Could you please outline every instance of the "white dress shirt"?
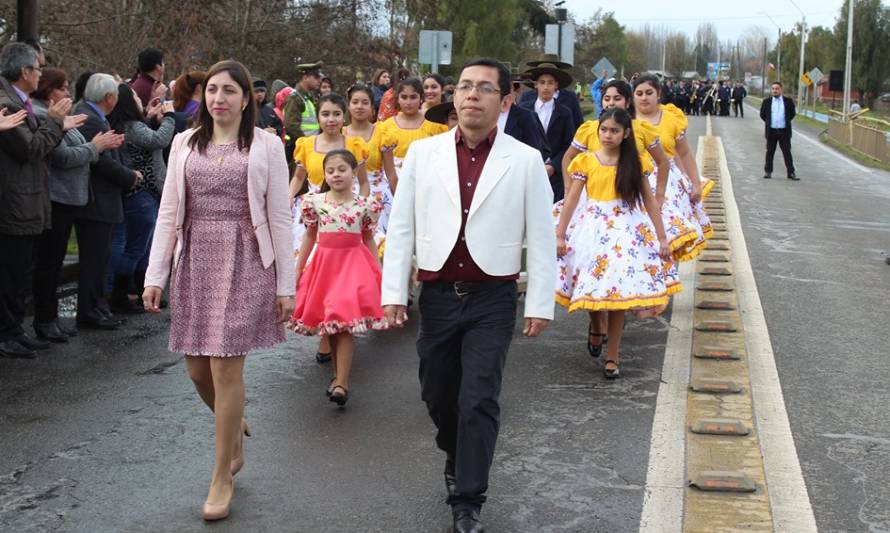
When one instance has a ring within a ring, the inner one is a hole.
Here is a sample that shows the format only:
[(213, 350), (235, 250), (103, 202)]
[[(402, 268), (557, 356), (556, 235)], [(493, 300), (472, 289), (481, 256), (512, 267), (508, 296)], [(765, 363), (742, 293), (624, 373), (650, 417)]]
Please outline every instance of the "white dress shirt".
[(549, 123), (552, 116), (555, 105), (555, 99), (550, 99), (549, 101), (545, 102), (538, 98), (535, 103), (535, 111), (537, 114), (544, 129), (545, 133), (548, 131)]
[(772, 97), (771, 108), (771, 128), (776, 129), (782, 129), (786, 128), (786, 119), (784, 101), (783, 97), (779, 96), (780, 97)]

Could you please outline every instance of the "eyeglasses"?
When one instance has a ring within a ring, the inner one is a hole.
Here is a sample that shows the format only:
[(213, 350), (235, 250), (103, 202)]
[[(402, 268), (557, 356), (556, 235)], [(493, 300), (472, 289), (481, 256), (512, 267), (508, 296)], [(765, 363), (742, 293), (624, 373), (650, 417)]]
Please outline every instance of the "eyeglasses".
[(470, 93), (474, 88), (482, 95), (491, 95), (502, 92), (495, 86), (488, 82), (483, 82), (476, 84), (469, 81), (462, 81), (455, 88), (457, 92), (466, 93)]
[(24, 68), (26, 68), (29, 70), (35, 71), (39, 73), (43, 72), (42, 71), (42, 69), (39, 65), (38, 67), (32, 66), (28, 66)]

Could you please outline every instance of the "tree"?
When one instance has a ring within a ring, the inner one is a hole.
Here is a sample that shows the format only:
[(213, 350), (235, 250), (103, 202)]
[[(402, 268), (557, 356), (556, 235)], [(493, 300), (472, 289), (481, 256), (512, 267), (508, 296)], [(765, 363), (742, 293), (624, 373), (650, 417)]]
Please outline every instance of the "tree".
[(585, 23), (576, 29), (576, 62), (573, 74), (579, 79), (584, 79), (592, 76), (599, 77), (600, 73), (592, 73), (591, 68), (602, 58), (608, 58), (610, 62), (618, 68), (626, 62), (627, 50), (627, 41), (624, 27), (618, 23), (611, 12), (603, 14), (599, 11)]
[[(854, 6), (854, 27), (852, 65), (852, 83), (854, 88), (858, 88), (864, 102), (871, 104), (871, 100), (879, 94), (890, 73), (890, 54), (888, 54), (887, 44), (890, 40), (890, 8), (883, 6), (880, 0), (857, 0)], [(847, 35), (848, 5), (846, 0), (841, 9), (834, 32), (838, 43), (835, 47), (835, 60), (838, 65), (845, 65)]]

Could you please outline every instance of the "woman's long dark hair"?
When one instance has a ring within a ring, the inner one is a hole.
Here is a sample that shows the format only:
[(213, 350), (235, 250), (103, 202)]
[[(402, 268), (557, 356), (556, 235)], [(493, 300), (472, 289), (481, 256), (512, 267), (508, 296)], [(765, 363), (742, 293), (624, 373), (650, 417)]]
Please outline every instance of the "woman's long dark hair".
[(210, 143), (213, 133), (213, 119), (206, 105), (206, 86), (212, 77), (222, 72), (227, 72), (244, 93), (247, 102), (241, 113), (241, 122), (239, 127), (238, 150), (249, 149), (253, 139), (257, 112), (253, 89), (252, 78), (246, 67), (240, 62), (233, 60), (224, 60), (213, 65), (207, 72), (205, 79), (205, 85), (196, 122), (196, 131), (188, 141), (190, 148), (203, 154)]
[(632, 127), (632, 118), (628, 112), (619, 108), (612, 108), (603, 112), (600, 118), (600, 127), (608, 120), (612, 120), (624, 129), (628, 134), (621, 142), (616, 172), (616, 190), (622, 200), (626, 201), (632, 208), (642, 204), (644, 182), (640, 160)]
[(396, 100), (396, 106), (399, 111), (401, 111), (399, 103), (399, 95), (405, 88), (410, 87), (419, 95), (421, 102), (423, 101), (423, 89), (421, 80), (417, 78), (407, 78), (398, 82), (395, 92)]
[(112, 129), (120, 133), (125, 131), (125, 124), (128, 122), (145, 122), (144, 115), (140, 110), (136, 100), (136, 96), (132, 88), (125, 83), (118, 84), (118, 102), (112, 111), (108, 114), (107, 119)]
[[(633, 89), (629, 83), (620, 79), (612, 79), (601, 87), (601, 98), (600, 105), (602, 105), (602, 99), (605, 95), (607, 90), (614, 87), (618, 93), (624, 97), (627, 103), (627, 107), (626, 109), (633, 119), (635, 112), (633, 98)], [(602, 111), (606, 111), (604, 107)]]

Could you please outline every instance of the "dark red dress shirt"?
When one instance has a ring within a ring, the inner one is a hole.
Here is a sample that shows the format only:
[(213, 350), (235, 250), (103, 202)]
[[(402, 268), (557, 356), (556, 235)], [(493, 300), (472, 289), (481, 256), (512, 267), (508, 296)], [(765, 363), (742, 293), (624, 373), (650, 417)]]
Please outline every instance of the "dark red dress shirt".
[(518, 273), (506, 276), (492, 276), (484, 272), (473, 259), (466, 244), (465, 230), (470, 208), (479, 179), (498, 131), (495, 127), (488, 136), (474, 148), (470, 148), (464, 140), (458, 127), (455, 134), (458, 174), (462, 220), (457, 242), (440, 271), (419, 270), (417, 275), (418, 281), (440, 281), (444, 282), (518, 280)]

